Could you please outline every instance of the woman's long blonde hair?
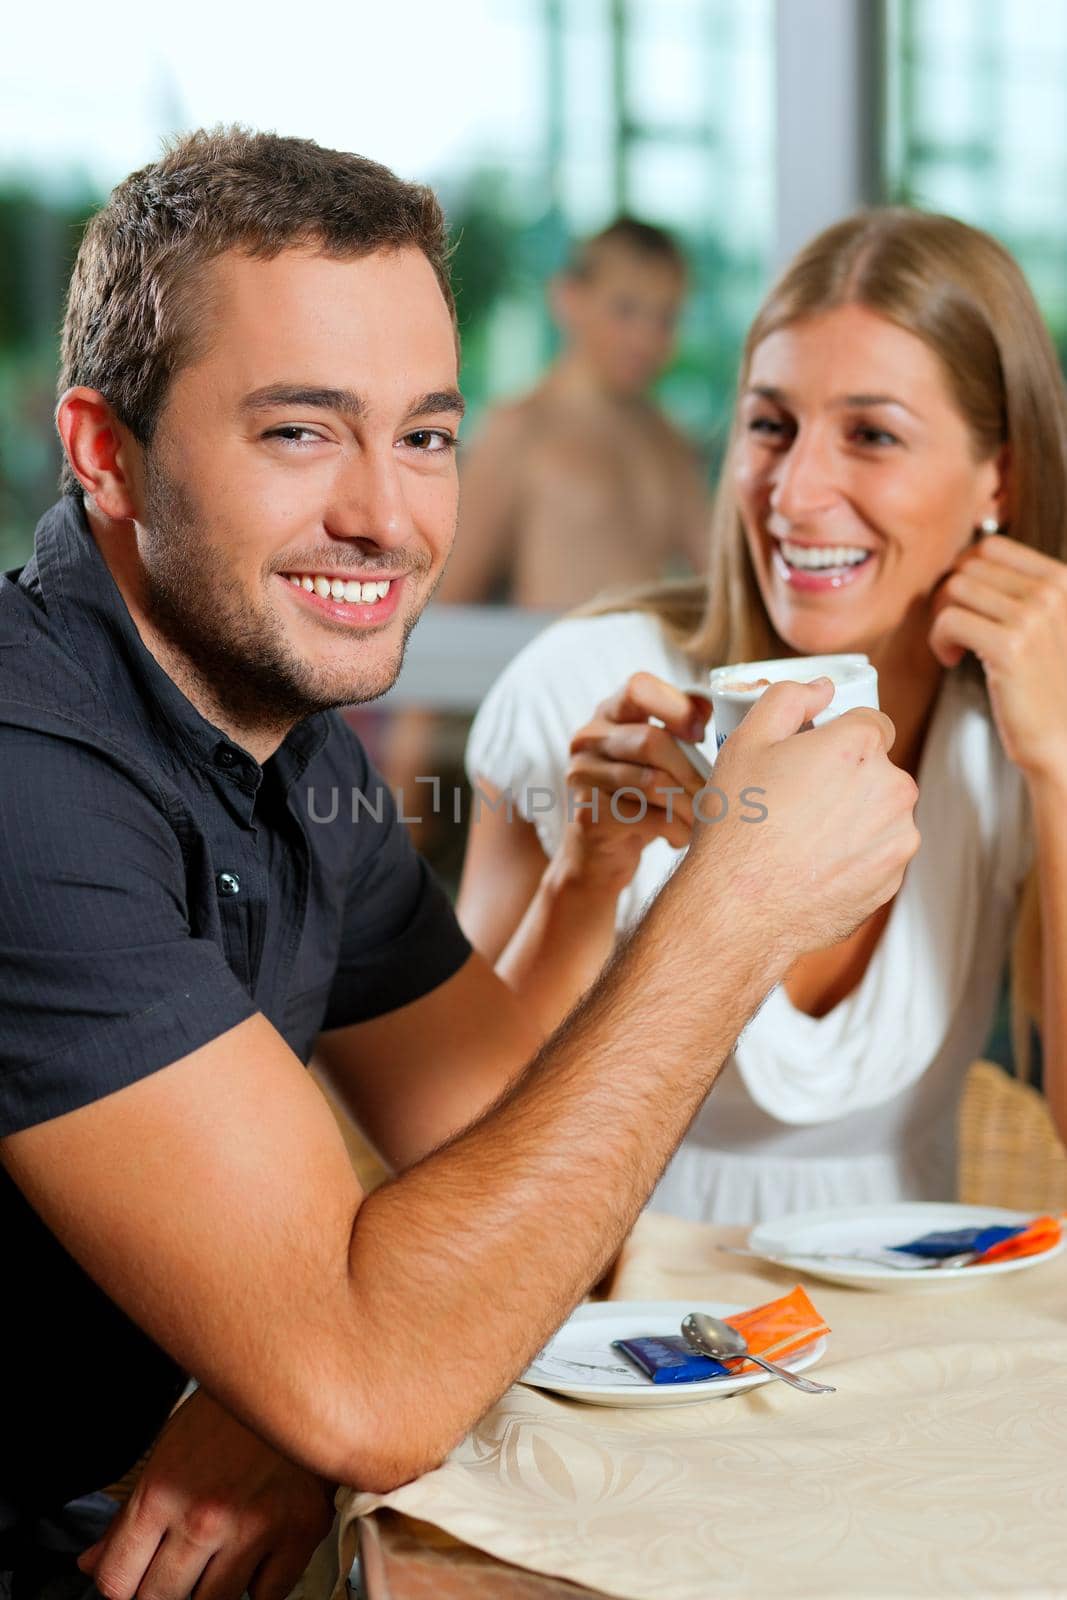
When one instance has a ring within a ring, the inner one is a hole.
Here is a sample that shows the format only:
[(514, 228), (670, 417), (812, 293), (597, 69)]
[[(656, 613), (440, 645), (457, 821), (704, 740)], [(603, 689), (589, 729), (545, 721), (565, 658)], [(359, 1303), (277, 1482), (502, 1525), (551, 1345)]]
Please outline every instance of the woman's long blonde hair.
[[(1067, 560), (1067, 390), (1052, 342), (1024, 275), (1012, 257), (993, 237), (953, 218), (904, 208), (864, 210), (822, 232), (796, 257), (770, 291), (748, 332), (739, 373), (738, 394), (746, 389), (753, 353), (766, 336), (799, 320), (848, 304), (866, 307), (920, 338), (939, 358), (954, 399), (971, 432), (976, 459), (985, 460), (1006, 444), (1009, 454), (1004, 532), (1059, 560)], [(653, 614), (698, 669), (791, 653), (775, 632), (758, 587), (733, 488), (731, 461), (739, 430), (735, 414), (711, 521), (707, 578), (607, 598), (585, 612), (636, 610)], [(1016, 1061), (1024, 1077), (1028, 1072), (1031, 1017), (1040, 1022), (1040, 923), (1036, 883), (1033, 873), (1020, 900), (1012, 962), (1013, 1043)]]

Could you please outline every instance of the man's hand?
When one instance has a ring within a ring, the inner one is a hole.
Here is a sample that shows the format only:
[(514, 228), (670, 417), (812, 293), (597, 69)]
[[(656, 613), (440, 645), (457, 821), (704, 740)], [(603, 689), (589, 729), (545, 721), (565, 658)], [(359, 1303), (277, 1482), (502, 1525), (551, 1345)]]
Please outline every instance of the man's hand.
[(185, 1600), (195, 1589), (197, 1600), (238, 1600), (247, 1592), (253, 1600), (284, 1600), (332, 1523), (332, 1488), (322, 1479), (288, 1461), (234, 1419), (201, 1389), (175, 1411), (155, 1446), (131, 1497), (102, 1540), (81, 1555), (78, 1565), (109, 1600)]
[(728, 822), (696, 826), (690, 858), (695, 868), (718, 884), (717, 901), (730, 895), (739, 918), (747, 913), (764, 949), (778, 948), (788, 964), (802, 954), (838, 943), (898, 891), (906, 867), (921, 842), (912, 816), (918, 793), (914, 780), (887, 758), (896, 732), (888, 716), (872, 710), (853, 710), (815, 729), (807, 726), (833, 695), (828, 679), (808, 684), (782, 683), (770, 687), (719, 751), (713, 781), (732, 797), (742, 790), (755, 791), (767, 815), (749, 823), (731, 811)]

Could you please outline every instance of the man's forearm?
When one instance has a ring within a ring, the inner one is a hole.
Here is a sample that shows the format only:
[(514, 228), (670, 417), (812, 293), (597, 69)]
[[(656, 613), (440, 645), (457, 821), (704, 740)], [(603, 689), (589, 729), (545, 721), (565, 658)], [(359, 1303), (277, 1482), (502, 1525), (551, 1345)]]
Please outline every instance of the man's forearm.
[[(600, 1272), (626, 1232), (715, 1078), (720, 1064), (763, 995), (800, 953), (837, 943), (895, 894), (919, 840), (912, 820), (916, 784), (885, 757), (891, 729), (878, 714), (856, 712), (793, 738), (827, 703), (830, 684), (772, 687), (719, 757), (724, 787), (743, 775), (770, 797), (758, 843), (742, 820), (698, 831), (683, 864), (576, 1012), (483, 1118), (364, 1201), (352, 1188), (332, 1142), (319, 1137), (321, 1105), (293, 1090), (284, 1059), (256, 1062), (247, 1048), (239, 1058), (238, 1089), (273, 1081), (286, 1093), (290, 1133), (272, 1126), (248, 1139), (258, 1172), (264, 1150), (285, 1149), (291, 1168), (283, 1192), (301, 1231), (294, 1235), (272, 1191), (259, 1191), (260, 1231), (246, 1230), (241, 1261), (217, 1260), (204, 1243), (214, 1287), (223, 1266), (248, 1290), (248, 1256), (275, 1272), (267, 1315), (252, 1325), (232, 1315), (225, 1340), (189, 1317), (175, 1343), (220, 1399), (285, 1453), (326, 1477), (384, 1491), (438, 1462), (517, 1374)], [(124, 1284), (125, 1304), (136, 1315), (143, 1299), (138, 1282)], [(304, 1183), (316, 1194), (316, 1211), (299, 1206)], [(811, 770), (834, 773), (834, 784), (812, 785)], [(161, 1328), (165, 1296), (146, 1306)], [(140, 1090), (137, 1109), (167, 1093)], [(114, 1252), (105, 1265), (116, 1280), (123, 1262)]]
[[(500, 1105), (481, 1122), (368, 1199), (357, 1214), (350, 1252), (356, 1362), (379, 1350), (375, 1396), (387, 1445), (370, 1472), (364, 1455), (338, 1462), (338, 1476), (381, 1489), (404, 1480), (440, 1459), (506, 1387), (597, 1277), (622, 1240), (694, 1114), (745, 1021), (779, 973), (777, 963), (734, 925), (717, 927), (694, 905), (680, 874), (574, 1016)], [(446, 1372), (439, 1367), (441, 1350), (449, 1352)]]

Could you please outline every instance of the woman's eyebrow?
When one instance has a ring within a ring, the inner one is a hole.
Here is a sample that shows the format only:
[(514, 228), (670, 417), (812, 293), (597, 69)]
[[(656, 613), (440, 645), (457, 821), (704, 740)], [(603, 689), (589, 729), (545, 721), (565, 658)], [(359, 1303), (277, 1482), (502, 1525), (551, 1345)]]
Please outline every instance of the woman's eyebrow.
[(919, 414), (913, 408), (896, 396), (888, 394), (868, 393), (851, 393), (835, 398), (830, 404), (840, 408), (866, 408), (884, 406), (893, 406), (917, 417)]
[[(900, 409), (922, 421), (921, 414), (898, 397), (890, 394), (869, 392), (857, 392), (838, 396), (829, 402), (831, 406), (840, 409), (859, 409), (883, 406), (892, 406)], [(757, 396), (787, 409), (794, 404), (787, 391), (772, 385), (750, 385), (746, 391), (746, 396)]]

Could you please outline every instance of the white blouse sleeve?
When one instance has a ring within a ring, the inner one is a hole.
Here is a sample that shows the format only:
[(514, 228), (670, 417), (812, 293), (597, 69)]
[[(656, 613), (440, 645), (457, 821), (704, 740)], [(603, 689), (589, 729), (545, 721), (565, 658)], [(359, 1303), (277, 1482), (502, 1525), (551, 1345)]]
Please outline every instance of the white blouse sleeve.
[(484, 780), (513, 803), (516, 813), (535, 825), (543, 850), (551, 856), (559, 843), (566, 818), (566, 770), (571, 739), (604, 699), (622, 687), (630, 674), (640, 669), (677, 679), (677, 668), (670, 662), (658, 623), (646, 615), (631, 613), (565, 620), (551, 625), (516, 656), (486, 695), (472, 726), (466, 750), (466, 769), (478, 803), (478, 779)]

